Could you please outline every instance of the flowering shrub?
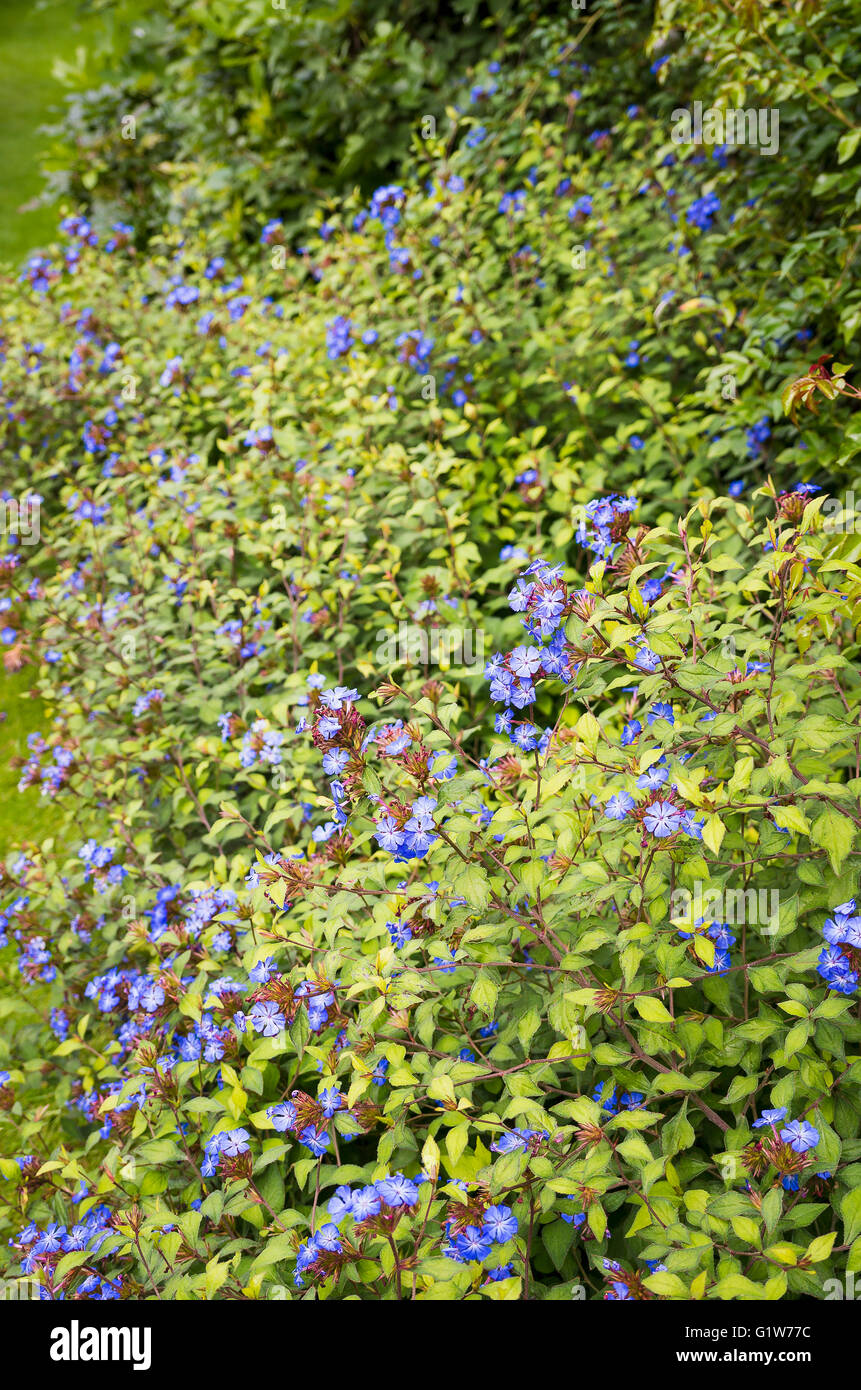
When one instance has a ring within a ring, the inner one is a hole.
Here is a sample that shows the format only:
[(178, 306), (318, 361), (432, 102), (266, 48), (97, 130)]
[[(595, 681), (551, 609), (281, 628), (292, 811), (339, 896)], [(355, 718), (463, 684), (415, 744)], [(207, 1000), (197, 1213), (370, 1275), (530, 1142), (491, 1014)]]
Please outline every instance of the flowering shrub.
[[(179, 1296), (289, 1296), (286, 1289), (417, 1297), (523, 1296), (532, 1280), (558, 1296), (574, 1283), (614, 1297), (765, 1297), (815, 1290), (825, 1270), (845, 1268), (856, 1232), (858, 946), (861, 920), (852, 903), (858, 847), (858, 672), (849, 659), (852, 614), (861, 596), (848, 542), (822, 530), (821, 501), (796, 492), (775, 497), (765, 522), (739, 500), (698, 504), (675, 530), (638, 524), (631, 498), (583, 508), (581, 578), (539, 557), (513, 582), (499, 650), (486, 666), (497, 734), (473, 728), (457, 682), (388, 679), (364, 692), (300, 670), (280, 682), (279, 742), (249, 726), (268, 762), (218, 751), (237, 731), (223, 714), (221, 734), (187, 731), (187, 759), (176, 743), (184, 662), (174, 689), (140, 707), (109, 671), (89, 713), (69, 694), (59, 722), (76, 778), (113, 802), (111, 843), (86, 842), (61, 877), (48, 852), (25, 853), (8, 875), (7, 931), (28, 989), (16, 1007), (22, 1047), (5, 1076), (4, 1107), (26, 1151), (44, 1134), (45, 1114), (27, 1101), (41, 1083), (42, 1028), (56, 1037), (50, 1064), (58, 1150), (3, 1161), (26, 1221), (13, 1235), (21, 1271), (72, 1297), (146, 1291), (162, 1279)], [(723, 920), (736, 886), (745, 902), (777, 904), (769, 916)], [(102, 727), (126, 720), (137, 767)], [(195, 817), (205, 823), (195, 856), (178, 861)], [(288, 781), (272, 790), (283, 746)], [(683, 910), (699, 889), (706, 916)], [(216, 615), (207, 620), (213, 648), (222, 640)]]
[[(299, 248), (275, 217), (249, 257), (193, 224), (137, 248), (131, 227), (66, 218), (62, 240), (3, 286), (5, 443), (10, 486), (42, 507), (41, 547), (11, 544), (0, 562), (8, 667), (31, 661), (49, 718), (21, 761), (21, 785), (74, 810), (73, 836), (10, 852), (3, 870), (0, 1063), (4, 1278), (37, 1278), (45, 1298), (777, 1299), (822, 1294), (823, 1281), (861, 1268), (858, 987), (861, 980), (859, 580), (853, 509), (835, 529), (827, 490), (853, 481), (855, 435), (845, 396), (800, 426), (772, 406), (786, 380), (803, 381), (815, 335), (840, 352), (858, 299), (818, 286), (803, 324), (797, 296), (760, 302), (782, 211), (776, 199), (749, 206), (745, 151), (675, 153), (636, 106), (566, 147), (581, 57), (538, 68), (552, 122), (524, 112), (530, 68), (485, 72), (454, 142), (436, 137), (416, 174), (330, 209)], [(482, 636), (486, 658), (432, 659), (431, 639), (450, 629)], [(746, 390), (722, 406), (714, 388), (730, 362)], [(575, 235), (589, 245), (574, 274), (566, 251)], [(691, 315), (714, 313), (719, 330), (691, 330)]]

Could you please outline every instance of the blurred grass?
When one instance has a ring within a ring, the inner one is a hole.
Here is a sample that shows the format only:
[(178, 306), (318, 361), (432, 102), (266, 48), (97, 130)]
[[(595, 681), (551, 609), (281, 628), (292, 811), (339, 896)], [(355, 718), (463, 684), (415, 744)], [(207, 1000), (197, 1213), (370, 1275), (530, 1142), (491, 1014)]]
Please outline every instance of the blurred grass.
[[(78, 47), (95, 37), (100, 20), (80, 17), (75, 0), (0, 0), (0, 88), (4, 95), (0, 129), (0, 261), (19, 263), (30, 251), (54, 238), (58, 217), (57, 207), (40, 207), (22, 213), (19, 209), (42, 192), (41, 154), (47, 142), (39, 127), (56, 119), (63, 106), (64, 87), (51, 73), (55, 58), (71, 62)], [(0, 669), (0, 814), (0, 858), (4, 858), (16, 843), (53, 837), (62, 839), (71, 822), (68, 813), (59, 812), (56, 804), (41, 797), (38, 788), (19, 793), (17, 787), (21, 770), (9, 768), (10, 757), (27, 757), (27, 735), (33, 731), (48, 732), (42, 703), (25, 698), (33, 680), (32, 669), (9, 675)]]
[(41, 797), (38, 787), (19, 792), (20, 769), (9, 768), (9, 759), (16, 756), (27, 758), (27, 735), (35, 731), (47, 733), (49, 727), (41, 701), (26, 698), (34, 677), (33, 667), (10, 675), (0, 670), (0, 711), (5, 716), (0, 723), (0, 859), (5, 858), (11, 848), (24, 840), (41, 840), (50, 836), (62, 839), (69, 828), (69, 815), (58, 809), (57, 804)]
[(45, 188), (39, 166), (46, 139), (38, 127), (56, 120), (63, 107), (64, 87), (51, 75), (55, 58), (71, 63), (78, 47), (91, 41), (101, 29), (100, 19), (80, 16), (75, 0), (0, 0), (0, 90), (3, 94), (0, 139), (0, 261), (18, 263), (31, 250), (50, 241), (56, 230), (58, 215), (56, 207), (40, 207), (21, 213), (20, 208), (34, 199)]

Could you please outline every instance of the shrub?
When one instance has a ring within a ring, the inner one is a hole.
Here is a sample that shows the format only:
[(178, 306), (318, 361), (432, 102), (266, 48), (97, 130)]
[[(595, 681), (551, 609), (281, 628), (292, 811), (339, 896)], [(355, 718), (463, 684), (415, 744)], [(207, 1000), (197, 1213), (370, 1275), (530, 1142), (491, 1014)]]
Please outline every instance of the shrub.
[[(46, 1116), (28, 1101), (42, 1087), (47, 1025), (58, 1039), (49, 1063), (60, 1149), (4, 1161), (3, 1174), (27, 1203), (21, 1269), (71, 1293), (116, 1287), (145, 1298), (162, 1281), (172, 1297), (289, 1296), (289, 1286), (372, 1297), (569, 1296), (574, 1285), (619, 1296), (774, 1298), (821, 1289), (816, 1281), (854, 1266), (856, 1228), (858, 920), (852, 902), (858, 826), (858, 689), (850, 616), (861, 598), (851, 542), (827, 538), (817, 501), (793, 492), (763, 526), (741, 502), (699, 504), (675, 530), (639, 526), (620, 499), (587, 509), (587, 538), (598, 555), (583, 582), (566, 580), (562, 566), (536, 559), (513, 586), (500, 652), (488, 666), (498, 737), (474, 728), (456, 682), (387, 679), (375, 694), (391, 708), (381, 716), (358, 691), (302, 671), (284, 675), (268, 719), (231, 710), (252, 670), (214, 685), (226, 754), (185, 724), (180, 663), (160, 663), (161, 688), (142, 693), (105, 668), (91, 709), (72, 700), (62, 724), (71, 770), (114, 807), (110, 834), (85, 843), (62, 875), (46, 853), (28, 854), (15, 870), (18, 970), (35, 988), (16, 1006), (19, 1052), (6, 1079), (3, 1103), (25, 1149), (40, 1148)], [(127, 785), (157, 770), (164, 830), (143, 829)], [(207, 780), (230, 771), (232, 797), (211, 824)], [(307, 836), (301, 797), (324, 809), (325, 822)], [(125, 710), (126, 738), (96, 731)], [(189, 649), (213, 671), (202, 631)], [(48, 931), (59, 909), (69, 926)]]
[[(801, 161), (792, 189), (821, 190), (807, 285), (788, 283), (798, 246), (784, 247), (785, 203), (750, 151), (672, 153), (665, 123), (607, 96), (608, 54), (591, 74), (549, 24), (523, 60), (475, 76), (495, 88), (426, 145), (401, 180), (316, 211), (300, 248), (274, 217), (247, 253), (195, 216), (149, 240), (122, 223), (106, 233), (75, 213), (60, 242), (2, 286), (7, 497), (40, 521), (41, 545), (21, 531), (1, 563), (7, 666), (32, 663), (51, 724), (31, 741), (20, 782), (74, 812), (75, 833), (9, 854), (3, 874), (2, 1111), (5, 1276), (39, 1279), (47, 1298), (795, 1298), (859, 1268), (858, 1023), (859, 551), (853, 503), (858, 431), (845, 356), (858, 301), (844, 274), (852, 249), (833, 109), (819, 117), (827, 174)], [(705, 9), (688, 4), (676, 62), (694, 64), (718, 42)], [(569, 91), (573, 70), (605, 92), (607, 123), (590, 127)]]
[[(423, 113), (442, 112), (438, 94), (449, 86), (454, 66), (461, 72), (483, 57), (507, 34), (514, 52), (540, 18), (571, 14), (563, 0), (526, 7), (503, 0), (451, 0), (444, 8), (424, 0), (403, 0), (395, 7), (380, 0), (349, 0), (329, 6), (285, 0), (162, 0), (144, 12), (122, 0), (105, 0), (98, 9), (111, 15), (114, 40), (97, 62), (102, 82), (73, 94), (61, 125), (52, 128), (50, 189), (92, 209), (103, 207), (135, 216), (139, 231), (158, 232), (166, 216), (179, 221), (194, 204), (245, 228), (275, 213), (300, 225), (320, 197), (344, 194), (358, 184), (367, 192), (396, 170)], [(628, 19), (624, 32), (644, 31)]]

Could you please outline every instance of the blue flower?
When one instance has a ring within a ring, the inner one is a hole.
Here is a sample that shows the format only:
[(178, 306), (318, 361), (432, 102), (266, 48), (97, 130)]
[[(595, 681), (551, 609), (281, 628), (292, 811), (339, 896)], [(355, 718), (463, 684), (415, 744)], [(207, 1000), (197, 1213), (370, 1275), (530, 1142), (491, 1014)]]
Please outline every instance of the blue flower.
[(485, 1213), (483, 1223), (483, 1228), (485, 1236), (492, 1241), (501, 1244), (510, 1239), (518, 1232), (518, 1220), (513, 1214), (510, 1207), (503, 1205), (497, 1205), (489, 1208)]
[(380, 1212), (382, 1204), (382, 1199), (375, 1186), (367, 1186), (354, 1194), (352, 1201), (352, 1214), (356, 1222), (366, 1220)]
[(803, 1153), (817, 1145), (820, 1138), (819, 1133), (814, 1126), (805, 1121), (798, 1120), (792, 1122), (780, 1131), (780, 1137), (785, 1142), (797, 1153)]
[(336, 1085), (319, 1092), (318, 1099), (325, 1117), (330, 1118), (346, 1105), (344, 1097)]
[(294, 1104), (288, 1101), (271, 1106), (267, 1109), (266, 1113), (276, 1131), (283, 1132), (291, 1130), (295, 1127), (297, 1116), (296, 1108)]
[(332, 749), (325, 753), (322, 762), (323, 769), (328, 775), (337, 777), (343, 772), (350, 760), (350, 755), (345, 749)]
[(491, 1237), (480, 1227), (472, 1225), (467, 1227), (465, 1231), (457, 1237), (454, 1243), (457, 1251), (464, 1260), (482, 1262), (491, 1252)]
[(321, 1157), (329, 1147), (329, 1136), (326, 1130), (316, 1131), (313, 1125), (308, 1125), (298, 1136), (301, 1143), (308, 1148), (315, 1157)]
[(636, 805), (635, 799), (628, 792), (621, 792), (613, 795), (606, 804), (605, 814), (609, 819), (623, 820)]
[(673, 803), (664, 801), (657, 801), (645, 811), (644, 824), (647, 829), (658, 838), (667, 838), (682, 829), (680, 810)]
[(262, 1001), (254, 1005), (248, 1015), (248, 1019), (253, 1029), (267, 1037), (276, 1037), (286, 1026), (286, 1018), (275, 1001)]
[(777, 1108), (764, 1110), (760, 1118), (753, 1122), (752, 1127), (754, 1129), (770, 1125), (774, 1126), (784, 1119), (787, 1113), (786, 1106)]
[(375, 1184), (376, 1191), (388, 1207), (405, 1207), (414, 1205), (418, 1201), (419, 1195), (418, 1187), (414, 1181), (409, 1179), (402, 1173), (396, 1173), (388, 1177), (378, 1180)]
[(668, 769), (655, 765), (639, 776), (637, 780), (637, 787), (651, 791), (657, 791), (667, 781), (669, 774)]
[(249, 1132), (242, 1127), (231, 1131), (224, 1132), (219, 1136), (221, 1140), (221, 1153), (230, 1158), (237, 1157), (249, 1151)]

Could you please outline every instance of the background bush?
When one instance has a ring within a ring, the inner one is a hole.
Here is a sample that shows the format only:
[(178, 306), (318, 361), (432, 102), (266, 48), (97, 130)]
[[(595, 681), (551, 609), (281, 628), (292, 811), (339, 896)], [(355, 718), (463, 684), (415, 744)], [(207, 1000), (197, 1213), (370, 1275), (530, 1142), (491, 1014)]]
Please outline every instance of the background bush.
[[(515, 19), (431, 31), (424, 6), (384, 33), (374, 6), (274, 26), (269, 7), (165, 6), (156, 72), (134, 142), (117, 143), (115, 118), (144, 80), (140, 51), (126, 54), (117, 87), (82, 98), (69, 117), (101, 130), (100, 145), (81, 144), (69, 187), (93, 195), (58, 243), (2, 284), (7, 490), (41, 498), (41, 545), (10, 544), (3, 573), (7, 666), (31, 664), (50, 718), (19, 775), (75, 818), (67, 844), (29, 843), (6, 858), (1, 1051), (7, 1277), (38, 1277), (48, 1296), (218, 1298), (764, 1298), (824, 1296), (825, 1281), (860, 1267), (856, 866), (859, 849), (857, 427), (851, 378), (807, 375), (815, 358), (849, 359), (857, 318), (852, 22), (834, 7), (740, 6), (717, 22), (710, 7), (691, 4)], [(696, 98), (780, 107), (780, 152), (673, 145), (671, 112)], [(490, 662), (422, 659), (395, 649), (400, 629), (482, 635)], [(765, 922), (681, 914), (685, 892), (778, 903)], [(325, 21), (325, 82), (302, 104), (310, 52)], [(308, 124), (257, 120), (248, 90)], [(145, 188), (157, 229), (126, 209)], [(405, 93), (391, 87), (392, 53), (411, 75)], [(241, 126), (215, 145), (227, 105)], [(399, 115), (368, 100), (377, 80)], [(348, 72), (366, 95), (354, 112)]]

